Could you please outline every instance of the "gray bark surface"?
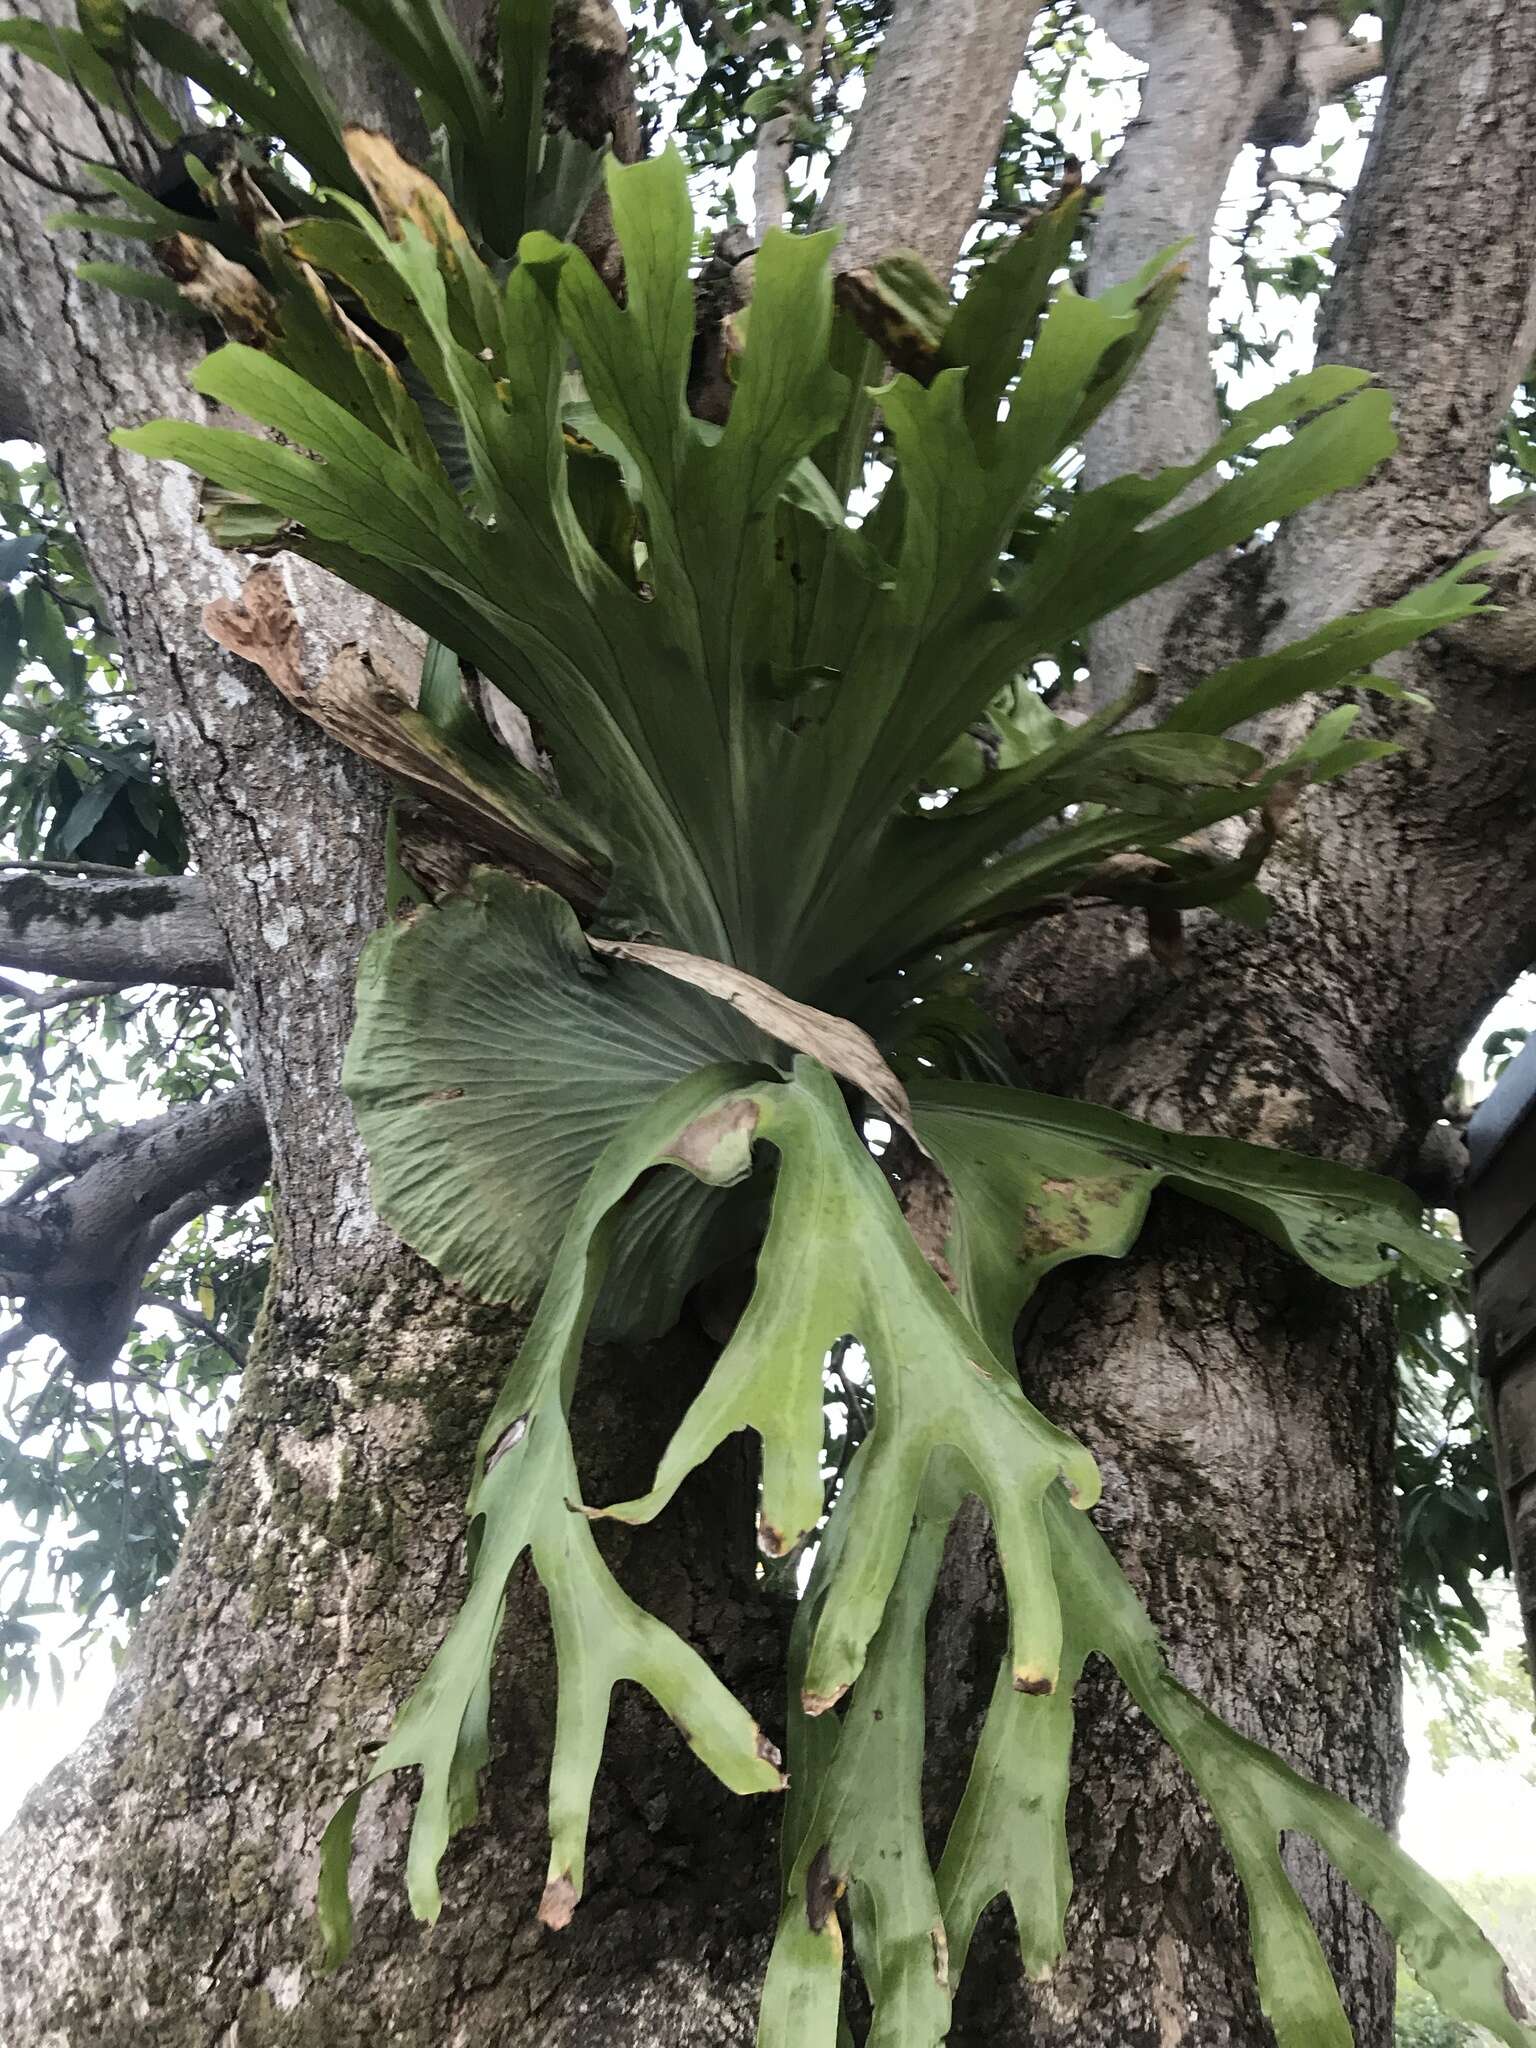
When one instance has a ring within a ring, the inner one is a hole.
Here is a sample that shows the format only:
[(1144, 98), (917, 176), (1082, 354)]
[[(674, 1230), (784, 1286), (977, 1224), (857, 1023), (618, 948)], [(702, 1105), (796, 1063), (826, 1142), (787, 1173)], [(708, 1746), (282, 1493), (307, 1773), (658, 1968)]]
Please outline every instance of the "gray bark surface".
[[(1190, 461), (1215, 439), (1220, 421), (1210, 365), (1211, 237), (1233, 164), (1291, 61), (1289, 8), (1241, 0), (1112, 0), (1095, 15), (1100, 25), (1128, 54), (1148, 66), (1136, 117), (1104, 179), (1104, 201), (1090, 249), (1089, 288), (1096, 292), (1135, 275), (1153, 258), (1182, 244), (1188, 278), (1131, 384), (1085, 439), (1084, 480), (1090, 488), (1126, 472), (1144, 473)], [(1093, 703), (1106, 703), (1126, 690), (1136, 664), (1155, 665), (1168, 630), (1191, 588), (1208, 577), (1204, 567), (1116, 612), (1094, 630), (1091, 645)]]
[(846, 230), (833, 259), (839, 269), (860, 268), (897, 249), (915, 251), (938, 278), (948, 281), (977, 212), (979, 196), (994, 163), (1014, 83), (1023, 63), (1037, 7), (1028, 0), (906, 0), (895, 8), (852, 137), (834, 163), (822, 211), (824, 222)]
[(0, 963), (9, 968), (132, 984), (136, 981), (223, 988), (230, 984), (230, 965), (223, 935), (210, 907), (205, 885), (198, 876), (93, 877), (0, 870)]
[[(170, 767), (232, 970), (248, 1068), (271, 1134), (280, 1234), (275, 1284), (235, 1425), (175, 1576), (142, 1630), (102, 1728), (30, 1799), (0, 1850), (0, 2038), (11, 2048), (354, 2048), (388, 2039), (412, 2048), (689, 2048), (749, 2042), (775, 1884), (772, 1806), (721, 1794), (648, 1703), (622, 1700), (600, 1787), (587, 1899), (565, 1935), (536, 1927), (553, 1680), (537, 1585), (514, 1586), (484, 1819), (450, 1856), (443, 1922), (429, 1934), (408, 1920), (400, 1877), (407, 1788), (377, 1796), (358, 1832), (359, 1953), (338, 1977), (318, 1978), (309, 1917), (317, 1833), (444, 1629), (460, 1585), (459, 1504), (478, 1423), (517, 1340), (516, 1318), (460, 1301), (378, 1225), (338, 1075), (358, 946), (384, 914), (380, 784), (202, 632), (203, 604), (238, 590), (243, 569), (200, 539), (190, 482), (109, 448), (111, 425), (197, 409), (184, 384), (195, 351), (141, 310), (81, 287), (38, 221), (54, 202), (4, 178), (0, 262), (25, 285), (0, 312), (0, 369), (23, 362), (29, 417), (57, 467)], [(1390, 1344), (1380, 1300), (1338, 1296), (1249, 1240), (1169, 1202), (1138, 1258), (1052, 1285), (1022, 1349), (1030, 1385), (1106, 1462), (1109, 1531), (1168, 1634), (1179, 1673), (1243, 1726), (1380, 1814), (1391, 1812), (1397, 1771)], [(1153, 969), (1129, 919), (1018, 953), (1000, 1007), (1035, 1077), (1158, 1117), (1400, 1168), (1415, 1150), (1478, 1008), (1536, 951), (1536, 875), (1510, 871), (1509, 843), (1529, 844), (1536, 731), (1518, 682), (1459, 645), (1408, 665), (1451, 714), (1408, 733), (1409, 754), (1310, 801), (1277, 872), (1281, 909), (1268, 936), (1201, 927), (1186, 978)], [(1392, 595), (1472, 542), (1486, 522), (1486, 461), (1528, 329), (1533, 253), (1509, 225), (1532, 218), (1534, 19), (1516, 0), (1408, 1), (1384, 125), (1356, 206), (1326, 337), (1427, 412), (1375, 494), (1323, 511), (1132, 651), (1171, 676), (1352, 603)], [(955, 2048), (1012, 2040), (1113, 2048), (1263, 2048), (1231, 1878), (1199, 1806), (1104, 1680), (1092, 1676), (1083, 1696), (1074, 1835), (1081, 1890), (1069, 1959), (1051, 1987), (1025, 1995), (997, 1913), (961, 2003)], [(914, 244), (945, 268), (973, 211), (1031, 10), (914, 0), (899, 12), (829, 215), (859, 214), (850, 252)], [(755, 1586), (746, 1459), (729, 1457), (697, 1480), (657, 1529), (608, 1537), (629, 1588), (696, 1642), (775, 1734), (785, 1618)], [(708, 1359), (704, 1340), (687, 1332), (650, 1352), (595, 1359), (577, 1414), (579, 1452), (599, 1494), (632, 1494)], [(985, 1542), (953, 1559), (934, 1718), (934, 1806), (952, 1798), (992, 1672)], [(1319, 1872), (1303, 1869), (1365, 2048), (1390, 2039), (1390, 1978), (1381, 1941)], [(51, 132), (90, 146), (65, 95), (0, 52), (0, 121), (46, 166)], [(314, 671), (376, 624), (368, 606), (298, 565), (286, 565)], [(1208, 368), (1185, 344), (1204, 381), (1121, 421), (1121, 467), (1166, 460), (1159, 422), (1195, 420), (1209, 401)], [(1266, 19), (1237, 55), (1267, 66)]]

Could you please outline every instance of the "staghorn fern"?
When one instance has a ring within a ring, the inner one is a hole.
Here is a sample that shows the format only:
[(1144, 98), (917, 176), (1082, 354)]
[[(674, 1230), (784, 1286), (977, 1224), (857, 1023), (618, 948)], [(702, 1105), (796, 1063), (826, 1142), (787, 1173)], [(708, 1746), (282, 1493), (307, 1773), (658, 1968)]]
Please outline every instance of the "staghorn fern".
[[(1225, 1727), (1167, 1674), (1150, 1622), (1091, 1523), (1093, 1460), (1027, 1402), (1010, 1369), (1014, 1323), (1041, 1275), (1064, 1259), (1126, 1252), (1160, 1183), (1238, 1216), (1341, 1285), (1368, 1285), (1396, 1262), (1441, 1277), (1452, 1254), (1393, 1183), (1256, 1147), (1171, 1133), (1015, 1088), (964, 970), (1027, 919), (1098, 902), (1263, 919), (1257, 872), (1298, 790), (1390, 749), (1351, 737), (1347, 702), (1274, 761), (1231, 734), (1266, 711), (1339, 686), (1386, 688), (1369, 664), (1476, 606), (1465, 572), (1197, 683), (1158, 724), (1130, 726), (1148, 691), (1068, 727), (1028, 692), (1029, 666), (1121, 605), (1329, 492), (1357, 484), (1394, 446), (1387, 399), (1357, 370), (1319, 369), (1245, 410), (1199, 463), (1110, 483), (1040, 517), (1043, 478), (1132, 374), (1179, 282), (1167, 261), (1095, 301), (1054, 289), (1084, 201), (1068, 197), (981, 272), (956, 310), (907, 263), (864, 285), (863, 320), (903, 319), (902, 374), (870, 390), (881, 355), (833, 304), (829, 235), (765, 238), (727, 425), (689, 416), (693, 219), (676, 157), (607, 172), (627, 281), (621, 306), (563, 234), (593, 189), (594, 159), (540, 127), (548, 4), (503, 7), (500, 92), (481, 81), (433, 0), (345, 0), (418, 89), (437, 126), (431, 177), (339, 118), (273, 0), (221, 0), (250, 66), (235, 66), (155, 16), (102, 9), (116, 54), (104, 86), (93, 44), (3, 23), (0, 35), (104, 94), (132, 87), (131, 47), (199, 82), (305, 172), (307, 189), (256, 154), (217, 174), (193, 170), (214, 219), (179, 217), (103, 170), (116, 215), (67, 217), (153, 243), (177, 234), (186, 296), (248, 337), (205, 361), (196, 384), (282, 439), (166, 421), (117, 438), (207, 478), (216, 538), (294, 548), (397, 609), (437, 644), (379, 759), (489, 819), (549, 887), (493, 870), (373, 939), (346, 1069), (385, 1218), (446, 1274), (482, 1298), (539, 1307), (481, 1440), (468, 1504), (474, 1554), (466, 1601), (370, 1772), (421, 1772), (406, 1878), (416, 1913), (435, 1919), (442, 1851), (475, 1815), (504, 1585), (525, 1550), (549, 1590), (560, 1676), (544, 1920), (564, 1926), (580, 1900), (587, 1817), (614, 1682), (641, 1683), (733, 1791), (782, 1790), (781, 1758), (697, 1655), (618, 1589), (592, 1540), (591, 1516), (647, 1521), (728, 1432), (751, 1428), (764, 1446), (762, 1547), (785, 1556), (821, 1522), (822, 1359), (850, 1336), (870, 1359), (877, 1413), (834, 1504), (794, 1629), (783, 1911), (763, 1994), (761, 2048), (836, 2048), (842, 2021), (842, 1893), (881, 2048), (937, 2045), (979, 1913), (1005, 1892), (1031, 1974), (1054, 1967), (1071, 1886), (1064, 1818), (1076, 1675), (1100, 1651), (1191, 1771), (1225, 1834), (1247, 1895), (1261, 1996), (1282, 2048), (1347, 2043), (1339, 1997), (1277, 1855), (1282, 1830), (1308, 1832), (1384, 1919), (1445, 2011), (1529, 2048), (1496, 1956), (1468, 1917), (1373, 1825)], [(744, 1241), (756, 1248), (755, 1288), (738, 1327), (640, 1499), (583, 1505), (566, 1420), (587, 1331), (665, 1328), (691, 1284)], [(973, 1492), (994, 1518), (1008, 1599), (1010, 1639), (967, 1789), (935, 1872), (920, 1827), (924, 1622), (949, 1521)], [(905, 1121), (947, 1183), (947, 1240), (926, 1259), (860, 1133), (866, 1099)], [(559, 786), (501, 754), (452, 685), (457, 657), (535, 719)], [(319, 1914), (333, 1960), (350, 1942), (347, 1868), (360, 1787), (326, 1831)], [(888, 481), (857, 528), (849, 520), (877, 404), (887, 431)], [(1248, 817), (1247, 840), (1213, 852), (1209, 828)]]

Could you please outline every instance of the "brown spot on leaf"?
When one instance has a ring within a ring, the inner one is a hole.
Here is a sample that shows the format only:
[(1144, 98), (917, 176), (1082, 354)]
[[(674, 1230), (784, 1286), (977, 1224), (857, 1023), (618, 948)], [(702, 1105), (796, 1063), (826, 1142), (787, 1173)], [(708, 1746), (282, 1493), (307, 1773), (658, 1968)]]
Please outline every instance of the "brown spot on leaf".
[(783, 1756), (779, 1749), (763, 1731), (758, 1729), (756, 1739), (756, 1755), (782, 1774)]
[(828, 1845), (824, 1845), (814, 1856), (807, 1872), (805, 1892), (807, 1921), (812, 1931), (818, 1934), (822, 1932), (845, 1888), (846, 1880), (834, 1874), (831, 1868)]
[(824, 1696), (802, 1690), (801, 1699), (802, 1710), (810, 1717), (815, 1718), (835, 1707), (848, 1691), (848, 1684), (841, 1684)]
[(773, 1558), (779, 1558), (785, 1555), (788, 1546), (782, 1533), (764, 1518), (758, 1522), (756, 1535), (759, 1549), (764, 1555)]
[(1013, 1687), (1016, 1692), (1031, 1696), (1050, 1696), (1055, 1690), (1055, 1682), (1049, 1675), (1016, 1671), (1013, 1680)]
[(942, 1923), (936, 1923), (931, 1930), (934, 1976), (941, 1990), (949, 1990), (949, 1954), (946, 1933)]
[(1041, 1179), (1041, 1195), (1054, 1198), (1058, 1206), (1053, 1210), (1039, 1204), (1026, 1205), (1023, 1215), (1024, 1228), (1017, 1255), (1026, 1259), (1092, 1245), (1103, 1212), (1111, 1212), (1121, 1205), (1134, 1183), (1133, 1175), (1104, 1175), (1074, 1179)]
[(727, 1185), (742, 1178), (750, 1166), (751, 1141), (759, 1119), (758, 1104), (748, 1097), (736, 1097), (696, 1119), (681, 1132), (661, 1156), (676, 1161), (711, 1185)]
[(1061, 1223), (1049, 1217), (1038, 1205), (1032, 1204), (1025, 1207), (1023, 1219), (1025, 1227), (1016, 1254), (1022, 1259), (1031, 1259), (1069, 1248), (1074, 1241), (1073, 1232)]
[(430, 1102), (445, 1102), (461, 1099), (466, 1091), (461, 1087), (455, 1086), (429, 1093), (423, 1100)]
[(564, 1929), (570, 1924), (579, 1895), (567, 1871), (551, 1879), (546, 1884), (538, 1910), (538, 1919), (545, 1927), (558, 1931)]

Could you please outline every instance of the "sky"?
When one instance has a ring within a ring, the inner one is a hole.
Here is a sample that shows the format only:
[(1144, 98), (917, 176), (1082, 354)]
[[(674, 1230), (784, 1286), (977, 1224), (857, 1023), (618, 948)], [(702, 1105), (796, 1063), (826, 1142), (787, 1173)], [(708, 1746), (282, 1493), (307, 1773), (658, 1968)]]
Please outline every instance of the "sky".
[[(1400, 1835), (1405, 1847), (1437, 1875), (1450, 1880), (1481, 1875), (1536, 1876), (1536, 1790), (1515, 1766), (1459, 1761), (1441, 1775), (1431, 1765), (1424, 1730), (1438, 1706), (1432, 1695), (1411, 1687), (1404, 1707), (1410, 1764)], [(102, 1711), (114, 1673), (108, 1647), (100, 1643), (81, 1660), (63, 1644), (71, 1624), (61, 1617), (48, 1633), (64, 1660), (67, 1682), (57, 1699), (45, 1684), (34, 1704), (0, 1711), (0, 1825), (34, 1783), (78, 1744)], [(1260, 306), (1258, 318), (1284, 342), (1275, 368), (1252, 372), (1239, 393), (1245, 399), (1307, 364), (1310, 321), (1305, 309), (1270, 298)], [(1334, 144), (1329, 174), (1342, 185), (1352, 182), (1364, 149), (1341, 115), (1329, 111), (1308, 151), (1279, 151), (1281, 170), (1311, 169), (1320, 150)], [(1102, 100), (1093, 106), (1068, 107), (1061, 131), (1064, 145), (1088, 158), (1090, 128), (1113, 129)], [(1536, 982), (1528, 977), (1490, 1016), (1483, 1030), (1513, 1024), (1536, 1026)], [(1258, 189), (1251, 152), (1235, 175), (1225, 204), (1228, 221), (1245, 215)], [(1229, 270), (1219, 301), (1228, 312), (1245, 310), (1243, 293)], [(1482, 1092), (1479, 1031), (1463, 1065), (1473, 1090)], [(1515, 1640), (1514, 1623), (1507, 1611), (1496, 1618), (1493, 1648)], [(1113, 53), (1103, 69), (1130, 77), (1135, 70)], [(1134, 103), (1134, 85), (1123, 87), (1125, 112)], [(1326, 211), (1320, 200), (1307, 209), (1317, 219)], [(1536, 1761), (1536, 1750), (1528, 1746), (1525, 1763)]]

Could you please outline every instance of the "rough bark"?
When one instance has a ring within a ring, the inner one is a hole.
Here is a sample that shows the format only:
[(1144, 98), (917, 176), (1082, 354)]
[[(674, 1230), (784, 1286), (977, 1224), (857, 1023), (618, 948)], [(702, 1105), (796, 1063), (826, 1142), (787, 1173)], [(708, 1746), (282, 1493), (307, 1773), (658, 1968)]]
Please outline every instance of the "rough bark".
[[(351, 1263), (330, 1315), (273, 1302), (217, 1479), (103, 1723), (84, 1750), (26, 1802), (0, 1873), (7, 1965), (0, 1979), (0, 2036), (16, 2048), (128, 2048), (234, 2042), (245, 2048), (496, 2042), (519, 2048), (696, 2048), (750, 2040), (763, 1930), (772, 1923), (772, 1812), (721, 1792), (649, 1701), (621, 1697), (598, 1800), (585, 1903), (568, 1933), (552, 1936), (534, 1922), (544, 1867), (543, 1781), (553, 1724), (554, 1681), (540, 1595), (528, 1574), (513, 1586), (483, 1822), (449, 1860), (444, 1921), (431, 1937), (408, 1918), (400, 1876), (408, 1788), (377, 1794), (359, 1836), (357, 1955), (342, 1973), (319, 1978), (310, 1912), (317, 1837), (330, 1808), (360, 1770), (458, 1601), (460, 1500), (469, 1451), (516, 1336), (503, 1314), (468, 1310), (396, 1247)], [(743, 1696), (770, 1711), (782, 1662), (782, 1630), (753, 1589), (750, 1522), (728, 1512), (740, 1464), (705, 1477), (661, 1530), (619, 1539), (611, 1555), (636, 1597), (701, 1641)], [(604, 1491), (642, 1486), (708, 1352), (697, 1340), (622, 1364), (583, 1407), (578, 1434), (586, 1467)]]
[(351, 121), (389, 133), (414, 160), (421, 161), (430, 142), (410, 87), (379, 47), (357, 33), (355, 25), (336, 0), (299, 0), (292, 13), (296, 31), (308, 54), (328, 80)]

